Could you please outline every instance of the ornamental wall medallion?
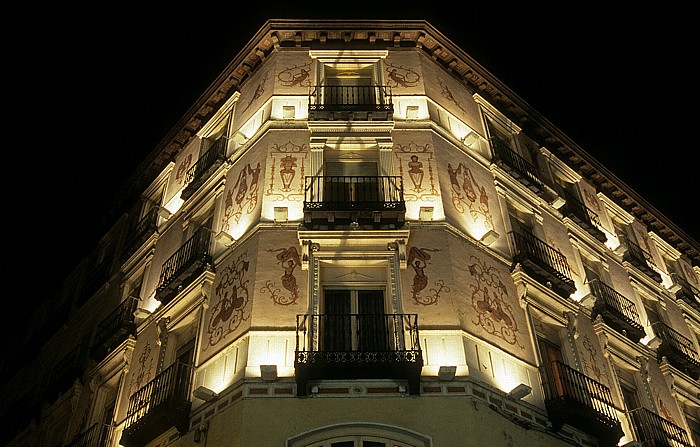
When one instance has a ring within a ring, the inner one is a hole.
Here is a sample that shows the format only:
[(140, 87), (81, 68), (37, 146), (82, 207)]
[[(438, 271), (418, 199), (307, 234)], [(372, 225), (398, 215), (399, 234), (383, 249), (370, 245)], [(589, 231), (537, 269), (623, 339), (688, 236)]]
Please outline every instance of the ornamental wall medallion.
[(489, 197), (484, 186), (479, 184), (474, 177), (471, 170), (466, 166), (460, 162), (455, 169), (448, 162), (447, 169), (451, 185), (451, 200), (454, 207), (459, 213), (463, 213), (467, 210), (475, 222), (482, 221), (485, 228), (490, 229), (494, 229), (493, 216), (490, 211)]
[(289, 67), (282, 70), (277, 74), (277, 79), (280, 85), (284, 87), (293, 87), (297, 86), (302, 87), (310, 87), (311, 85), (310, 76), (311, 68), (311, 62), (298, 66)]
[(248, 287), (249, 280), (247, 276), (249, 265), (247, 252), (243, 252), (234, 260), (217, 271), (217, 276), (220, 280), (214, 290), (207, 329), (207, 338), (202, 350), (206, 351), (209, 346), (215, 346), (238, 328), (242, 322), (248, 319), (250, 315), (247, 308), (250, 298)]
[(412, 293), (412, 297), (415, 305), (430, 305), (437, 304), (440, 297), (440, 293), (450, 291), (449, 287), (446, 287), (443, 280), (438, 280), (434, 282), (435, 288), (429, 289), (429, 295), (423, 292), (428, 285), (429, 280), (425, 271), (430, 262), (431, 257), (430, 253), (435, 252), (440, 250), (434, 249), (420, 248), (413, 246), (409, 250), (407, 263), (415, 272), (411, 289)]
[(258, 186), (261, 168), (259, 162), (254, 169), (249, 163), (239, 171), (237, 179), (234, 185), (227, 188), (224, 197), (224, 215), (222, 219), (222, 231), (230, 231), (232, 219), (237, 225), (243, 214), (249, 214), (253, 212), (258, 202)]
[(506, 286), (501, 280), (499, 271), (494, 267), (482, 262), (474, 256), (470, 256), (472, 263), (468, 268), (469, 274), (477, 282), (468, 285), (471, 290), (471, 306), (476, 313), (472, 318), (472, 323), (478, 325), (489, 334), (497, 337), (512, 345), (524, 349), (523, 344), (518, 340), (519, 330), (513, 308), (510, 302)]
[(396, 144), (393, 149), (397, 163), (399, 174), (402, 178), (407, 179), (404, 183), (404, 199), (406, 202), (427, 201), (434, 201), (438, 196), (438, 192), (435, 186), (435, 181), (432, 164), (433, 156), (433, 150), (431, 145), (427, 144), (422, 146), (412, 142), (407, 145)]
[(299, 297), (299, 291), (296, 278), (294, 274), (295, 269), (301, 265), (301, 260), (297, 249), (294, 245), (287, 248), (270, 249), (266, 251), (271, 252), (277, 252), (276, 258), (283, 271), (281, 278), (282, 286), (289, 294), (281, 294), (279, 289), (273, 281), (267, 280), (261, 289), (260, 292), (270, 294), (274, 304), (282, 305), (284, 306), (297, 304)]
[(387, 83), (388, 86), (394, 88), (407, 88), (416, 86), (421, 79), (421, 77), (417, 72), (412, 69), (390, 63), (384, 61)]
[(272, 201), (284, 201), (301, 202), (304, 198), (304, 193), (305, 161), (308, 151), (308, 146), (305, 144), (297, 145), (289, 141), (283, 145), (273, 144), (270, 148), (269, 152), (270, 156), (270, 171), (269, 176), (270, 182), (264, 196), (271, 197)]

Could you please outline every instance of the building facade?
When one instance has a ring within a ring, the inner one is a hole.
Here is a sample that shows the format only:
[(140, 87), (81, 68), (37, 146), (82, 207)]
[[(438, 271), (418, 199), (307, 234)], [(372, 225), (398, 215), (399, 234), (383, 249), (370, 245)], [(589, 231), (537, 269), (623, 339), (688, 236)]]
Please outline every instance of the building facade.
[(124, 190), (124, 213), (81, 265), (65, 281), (58, 297), (38, 310), (30, 331), (13, 344), (4, 362), (3, 439), (9, 446), (134, 447), (140, 446), (417, 447), (488, 446), (700, 446), (700, 247), (436, 29), (424, 21), (331, 21), (273, 20), (266, 23), (140, 167)]

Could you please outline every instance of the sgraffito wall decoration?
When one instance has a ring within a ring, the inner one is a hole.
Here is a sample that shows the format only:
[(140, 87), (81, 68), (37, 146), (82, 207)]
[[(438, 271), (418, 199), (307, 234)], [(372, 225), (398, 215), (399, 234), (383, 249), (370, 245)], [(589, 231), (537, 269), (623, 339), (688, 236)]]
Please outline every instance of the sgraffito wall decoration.
[(276, 94), (308, 95), (309, 89), (314, 83), (312, 60), (308, 53), (303, 54), (295, 50), (289, 50), (281, 49), (277, 54), (275, 65), (274, 86)]
[(225, 231), (232, 235), (235, 239), (239, 238), (259, 214), (261, 206), (259, 192), (263, 182), (262, 174), (265, 169), (261, 160), (248, 157), (244, 157), (228, 170), (222, 201), (219, 231)]
[[(274, 141), (268, 144), (268, 169), (265, 179), (266, 184), (264, 193), (265, 199), (263, 206), (263, 216), (270, 218), (274, 215), (274, 207), (281, 206), (288, 206), (289, 219), (297, 219), (303, 217), (303, 206), (305, 182), (305, 176), (309, 174), (307, 169), (309, 152), (308, 135), (303, 135), (298, 140)], [(276, 133), (272, 133), (272, 139)]]
[(678, 263), (679, 269), (681, 270), (684, 277), (690, 285), (694, 287), (695, 289), (700, 290), (700, 280), (698, 276), (690, 263), (684, 258), (679, 258)]
[(261, 293), (268, 294), (274, 304), (285, 306), (297, 304), (300, 297), (297, 281), (295, 274), (295, 270), (300, 269), (301, 261), (299, 251), (296, 245), (292, 246), (266, 250), (275, 254), (275, 257), (282, 271), (282, 275), (279, 279), (282, 287), (286, 290), (283, 292), (278, 287), (276, 282), (270, 279), (266, 280), (264, 285), (260, 290)]
[(671, 392), (671, 387), (668, 383), (656, 360), (652, 358), (642, 357), (640, 370), (642, 375), (642, 381), (645, 385), (649, 398), (654, 403), (652, 410), (665, 419), (677, 425), (682, 426), (680, 422), (682, 419), (680, 411), (676, 402)]
[(240, 87), (240, 96), (236, 104), (233, 122), (232, 129), (240, 129), (272, 95), (274, 90), (276, 79), (275, 69), (276, 65), (277, 55), (273, 54), (268, 62), (246, 79)]
[(282, 87), (292, 88), (297, 87), (302, 87), (307, 88), (311, 86), (311, 61), (309, 61), (300, 65), (296, 64), (289, 66), (280, 67), (280, 71), (277, 73), (276, 78), (277, 84)]
[(452, 286), (451, 301), (452, 313), (457, 316), (460, 326), (466, 331), (476, 337), (507, 352), (520, 359), (534, 364), (535, 358), (532, 341), (529, 332), (525, 313), (521, 306), (508, 266), (497, 260), (467, 241), (455, 238), (450, 240), (449, 246), (454, 284), (461, 284), (458, 288)]
[(408, 217), (418, 218), (419, 210), (421, 206), (433, 207), (433, 219), (442, 219), (444, 213), (440, 196), (438, 176), (433, 144), (428, 133), (421, 132), (403, 133), (396, 137), (393, 149), (395, 174), (401, 176), (403, 180), (404, 194)]
[(468, 262), (468, 269), (472, 282), (468, 284), (469, 302), (471, 306), (471, 323), (480, 327), (488, 334), (496, 337), (511, 345), (524, 349), (522, 339), (523, 335), (515, 317), (515, 311), (513, 300), (509, 298), (507, 289), (499, 271), (496, 267), (472, 255)]
[(256, 268), (255, 289), (257, 298), (252, 307), (252, 317), (256, 327), (294, 327), (296, 323), (296, 315), (307, 312), (308, 294), (308, 272), (301, 269), (301, 246), (294, 230), (288, 231), (277, 231), (266, 233), (260, 238), (258, 256), (258, 264)]
[(412, 52), (389, 52), (388, 56), (382, 63), (385, 82), (391, 88), (394, 95), (418, 94), (424, 94), (423, 77), (420, 70), (422, 69), (418, 56)]
[(256, 259), (253, 241), (249, 240), (232, 252), (216, 269), (216, 276), (213, 284), (204, 315), (204, 326), (200, 344), (201, 348), (200, 362), (203, 362), (242, 334), (250, 325), (250, 309), (254, 291), (252, 286), (255, 275), (255, 265)]
[(611, 387), (610, 375), (608, 371), (608, 364), (605, 353), (597, 335), (593, 327), (593, 323), (588, 315), (582, 314), (577, 314), (567, 313), (568, 322), (567, 329), (569, 334), (569, 338), (573, 341), (575, 355), (581, 367), (581, 372), (592, 379), (606, 386)]
[(121, 414), (115, 416), (116, 420), (121, 420), (126, 416), (126, 412), (129, 406), (129, 397), (144, 386), (153, 379), (158, 372), (158, 358), (160, 354), (159, 331), (157, 322), (153, 321), (148, 327), (138, 334), (137, 342), (128, 365), (128, 370), (124, 385), (127, 389), (125, 393), (121, 393), (123, 400), (119, 406)]
[(202, 141), (198, 138), (193, 138), (190, 142), (176, 157), (174, 167), (170, 174), (170, 178), (163, 199), (163, 203), (171, 212), (175, 212), (180, 203), (169, 203), (173, 200), (179, 199), (179, 193), (186, 185), (186, 180), (187, 172), (197, 161)]
[(544, 235), (542, 239), (545, 243), (564, 256), (563, 262), (568, 268), (570, 278), (574, 280), (576, 288), (576, 294), (581, 294), (588, 288), (584, 287), (585, 281), (585, 276), (579, 267), (579, 263), (568, 235), (568, 231), (565, 225), (549, 214), (544, 214), (542, 222)]
[(652, 257), (655, 269), (660, 271), (659, 266), (664, 266), (664, 262), (649, 235), (647, 228), (640, 222), (635, 220), (630, 225), (636, 239), (636, 243), (647, 253)]
[(602, 202), (598, 196), (595, 187), (584, 179), (582, 179), (577, 183), (581, 192), (582, 200), (585, 206), (592, 211), (597, 214), (599, 219), (601, 228), (609, 233), (614, 234), (614, 227), (610, 218)]
[[(492, 173), (486, 168), (464, 152), (459, 151), (450, 144), (441, 140), (436, 140), (436, 157), (439, 161), (438, 170), (446, 218), (475, 239), (480, 239), (488, 230), (493, 230), (500, 235), (505, 235), (504, 222), (501, 213)], [(501, 243), (505, 247), (507, 237), (500, 237), (493, 246), (498, 247)]]
[(451, 290), (445, 284), (444, 280), (440, 279), (434, 280), (431, 287), (429, 288), (430, 279), (427, 275), (427, 267), (431, 264), (432, 252), (438, 251), (437, 249), (425, 248), (420, 248), (415, 246), (411, 246), (408, 251), (407, 264), (414, 272), (411, 290), (411, 294), (414, 304), (426, 306), (431, 305), (437, 305), (441, 293), (447, 293)]

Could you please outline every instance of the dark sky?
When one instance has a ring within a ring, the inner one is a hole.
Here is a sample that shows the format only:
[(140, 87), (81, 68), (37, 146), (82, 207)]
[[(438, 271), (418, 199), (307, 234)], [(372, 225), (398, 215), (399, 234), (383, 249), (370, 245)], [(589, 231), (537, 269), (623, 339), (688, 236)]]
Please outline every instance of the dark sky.
[[(456, 2), (423, 1), (419, 3), (393, 2), (379, 8), (374, 2), (301, 2), (306, 5), (266, 6), (259, 2), (218, 2), (166, 3), (160, 11), (122, 2), (72, 10), (63, 3), (23, 23), (22, 14), (15, 16), (27, 41), (8, 50), (12, 62), (4, 67), (17, 86), (12, 106), (6, 105), (6, 128), (14, 144), (5, 151), (16, 155), (5, 167), (13, 180), (6, 183), (5, 197), (9, 199), (10, 251), (16, 297), (22, 296), (62, 276), (94, 246), (105, 229), (95, 212), (101, 210), (100, 197), (110, 197), (268, 18), (325, 18), (426, 19), (603, 164), (695, 239), (700, 241), (700, 224), (696, 221), (698, 98), (694, 15), (683, 3), (665, 2), (662, 7), (625, 9), (610, 2), (571, 2), (534, 6), (519, 2)], [(40, 266), (43, 280), (31, 279), (31, 265)]]

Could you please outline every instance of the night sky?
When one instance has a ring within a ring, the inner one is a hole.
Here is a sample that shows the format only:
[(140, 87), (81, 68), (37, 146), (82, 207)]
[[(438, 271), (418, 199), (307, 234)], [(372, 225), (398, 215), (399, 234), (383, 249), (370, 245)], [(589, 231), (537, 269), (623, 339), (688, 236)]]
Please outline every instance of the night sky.
[[(121, 3), (94, 5), (95, 10), (72, 10), (64, 4), (49, 6), (24, 24), (22, 14), (17, 16), (25, 41), (8, 49), (11, 63), (4, 66), (13, 103), (6, 107), (6, 130), (14, 144), (5, 151), (16, 155), (5, 167), (12, 180), (4, 185), (9, 204), (6, 223), (9, 227), (11, 275), (15, 298), (26, 296), (62, 277), (95, 246), (106, 228), (96, 213), (103, 210), (103, 198), (109, 198), (260, 28), (268, 18), (327, 18), (422, 19), (428, 21), (644, 198), (696, 240), (700, 240), (696, 194), (698, 190), (698, 86), (694, 66), (697, 53), (694, 17), (685, 4), (665, 2), (662, 8), (628, 10), (602, 2), (568, 2), (532, 7), (520, 2), (459, 2), (456, 11), (450, 2), (394, 2), (381, 9), (364, 10), (359, 6), (376, 2), (303, 2), (306, 6), (257, 6), (258, 2), (201, 2), (165, 4), (162, 10), (144, 10), (144, 6)], [(39, 265), (44, 279), (31, 279), (30, 265)]]

